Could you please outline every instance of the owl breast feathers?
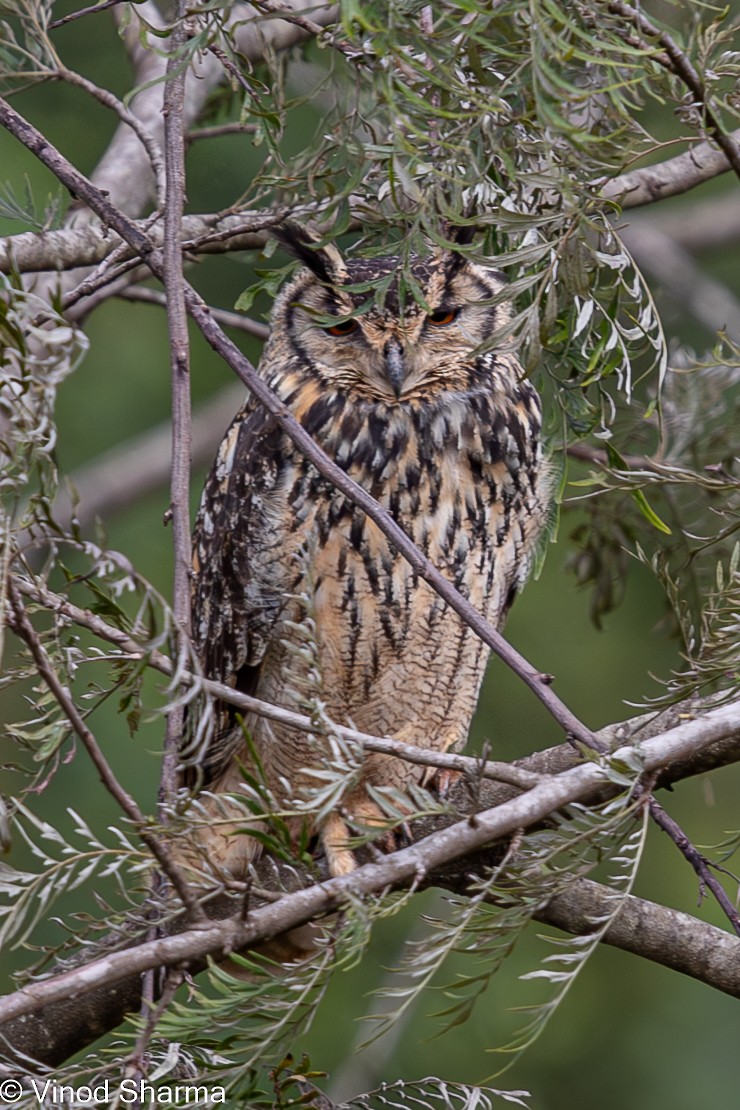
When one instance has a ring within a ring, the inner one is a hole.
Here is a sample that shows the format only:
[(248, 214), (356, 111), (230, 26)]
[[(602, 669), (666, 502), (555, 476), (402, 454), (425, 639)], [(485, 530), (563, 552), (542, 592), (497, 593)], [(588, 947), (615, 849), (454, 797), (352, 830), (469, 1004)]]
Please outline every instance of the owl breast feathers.
[[(344, 261), (334, 248), (316, 248), (292, 226), (280, 238), (306, 264), (277, 297), (259, 373), (331, 458), (376, 498), (428, 557), (493, 624), (500, 625), (531, 564), (535, 542), (547, 516), (548, 484), (540, 444), (541, 404), (513, 355), (485, 345), (508, 319), (501, 275), (449, 250), (413, 262), (411, 275), (423, 297), (400, 299), (398, 258)], [(465, 743), (489, 651), (404, 560), (376, 527), (308, 463), (265, 409), (249, 399), (227, 432), (204, 490), (194, 536), (193, 634), (205, 674), (268, 702), (296, 710), (301, 690), (316, 689), (332, 721), (436, 751), (457, 750)], [(252, 714), (239, 726), (227, 704), (218, 704), (216, 733), (200, 769), (215, 813), (203, 849), (231, 873), (242, 874), (259, 849), (259, 839), (244, 834), (245, 810), (222, 795), (237, 795), (256, 752), (275, 805), (289, 811), (316, 788), (316, 773), (327, 759), (322, 740)], [(351, 871), (355, 860), (347, 846), (349, 831), (378, 822), (377, 790), (406, 790), (411, 782), (430, 781), (420, 768), (396, 758), (369, 753), (341, 801), (318, 830), (332, 873)], [(386, 290), (381, 308), (369, 301), (368, 289), (379, 281)], [(312, 651), (303, 650), (310, 621)]]

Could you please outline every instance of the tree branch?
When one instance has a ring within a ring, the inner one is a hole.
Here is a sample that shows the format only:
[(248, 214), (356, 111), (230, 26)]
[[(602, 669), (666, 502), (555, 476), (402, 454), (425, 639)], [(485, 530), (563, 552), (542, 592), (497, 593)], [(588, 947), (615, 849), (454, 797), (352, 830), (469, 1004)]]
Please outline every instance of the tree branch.
[(130, 109), (110, 91), (101, 87), (74, 71), (61, 67), (58, 72), (59, 79), (83, 89), (96, 100), (113, 111), (125, 125), (132, 130), (146, 152), (150, 168), (154, 175), (157, 201), (161, 204), (165, 202), (165, 168), (161, 147), (134, 112)]
[[(736, 998), (740, 998), (740, 942), (729, 933), (698, 920), (691, 915), (629, 895), (626, 897), (617, 916), (608, 929), (604, 939), (605, 943), (687, 975)], [(543, 910), (535, 914), (535, 919), (572, 934), (583, 935), (593, 932), (595, 921), (613, 911), (613, 892), (590, 880), (579, 879), (563, 893), (552, 899)]]
[[(26, 232), (0, 240), (0, 272), (38, 273), (64, 271), (97, 265), (123, 244), (122, 238), (105, 227), (88, 225), (43, 232)], [(221, 253), (225, 250), (260, 250), (268, 240), (267, 229), (279, 223), (290, 213), (304, 219), (308, 211), (304, 206), (294, 209), (283, 208), (272, 212), (265, 212), (219, 215), (189, 215), (184, 217), (182, 227), (183, 248), (189, 252)], [(137, 221), (134, 225), (149, 237), (154, 246), (161, 246), (164, 238), (162, 224), (151, 225), (149, 221)], [(124, 260), (137, 257), (137, 252), (127, 247), (120, 257)]]
[[(221, 960), (236, 951), (242, 951), (337, 911), (346, 900), (395, 889), (440, 881), (458, 883), (471, 869), (465, 858), (510, 835), (539, 823), (564, 806), (590, 797), (610, 781), (607, 768), (589, 761), (541, 783), (519, 796), (434, 832), (406, 848), (361, 867), (345, 877), (333, 878), (287, 894), (274, 903), (256, 908), (244, 919), (239, 915), (212, 925), (199, 925), (181, 934), (142, 943), (124, 951), (110, 953), (88, 964), (30, 984), (0, 1000), (0, 1021), (6, 1023), (88, 991), (115, 985), (155, 967), (179, 966), (212, 957)], [(735, 705), (716, 708), (700, 720), (684, 722), (657, 736), (618, 748), (613, 757), (617, 765), (633, 765), (638, 759), (647, 774), (657, 772), (737, 730), (737, 709)], [(740, 998), (740, 961), (727, 959), (724, 990)], [(721, 931), (694, 925), (705, 930), (705, 937), (723, 936)], [(740, 941), (734, 940), (729, 952), (740, 954)], [(458, 865), (448, 880), (445, 876), (448, 865)], [(701, 978), (700, 968), (690, 972)], [(472, 863), (479, 871), (481, 860)]]
[(97, 742), (77, 708), (69, 692), (60, 681), (28, 617), (20, 596), (12, 581), (8, 581), (7, 588), (11, 607), (10, 626), (29, 648), (39, 673), (85, 747), (105, 787), (135, 827), (138, 835), (150, 851), (172, 883), (190, 918), (195, 921), (203, 919), (203, 914), (185, 879), (180, 873), (168, 848), (161, 838), (149, 831), (147, 820), (132, 796), (120, 785)]
[(58, 19), (54, 20), (49, 23), (49, 30), (54, 30), (87, 15), (96, 13), (107, 10), (119, 4), (126, 2), (126, 0), (103, 0), (103, 2), (87, 7), (78, 10)]
[(740, 916), (724, 889), (711, 872), (709, 862), (694, 846), (675, 820), (674, 820), (652, 796), (649, 801), (650, 814), (655, 823), (669, 836), (689, 862), (700, 880), (701, 888), (707, 887), (712, 893), (736, 932), (740, 937)]
[[(165, 290), (171, 366), (172, 434), (170, 504), (166, 518), (173, 523), (173, 615), (178, 658), (184, 660), (189, 650), (191, 623), (190, 583), (191, 563), (190, 510), (189, 506), (191, 438), (190, 360), (188, 328), (184, 292), (183, 256), (181, 238), (185, 191), (184, 130), (183, 118), (186, 69), (181, 68), (181, 55), (186, 39), (184, 0), (177, 0), (175, 16), (176, 24), (168, 43), (167, 78), (164, 95), (166, 185), (166, 203), (164, 217), (163, 277)], [(171, 804), (176, 792), (184, 719), (183, 703), (176, 700), (167, 716), (159, 799), (166, 804)]]
[[(123, 242), (118, 235), (95, 225), (86, 225), (39, 232), (25, 232), (0, 239), (0, 273), (30, 273), (57, 272), (93, 266), (105, 260)], [(625, 209), (637, 207), (688, 191), (731, 169), (725, 155), (708, 142), (701, 142), (687, 152), (661, 163), (641, 168), (618, 176), (602, 185), (601, 197), (616, 201)], [(303, 219), (321, 217), (315, 206), (301, 205), (272, 211), (219, 214), (185, 215), (182, 226), (183, 247), (188, 253), (203, 254), (263, 249), (269, 237), (268, 230), (288, 217)], [(717, 216), (713, 201), (709, 208), (707, 224), (725, 242), (724, 219)], [(164, 239), (161, 225), (140, 225), (157, 247)], [(690, 240), (683, 244), (694, 249), (702, 244), (704, 233), (698, 244), (691, 228), (686, 228), (683, 218), (681, 224)], [(134, 257), (136, 253), (127, 248), (122, 255), (123, 259)], [(728, 209), (737, 209), (737, 201), (727, 198)], [(740, 129), (732, 133), (735, 141), (740, 142)]]
[[(12, 576), (14, 588), (48, 610), (80, 627), (86, 628), (100, 638), (116, 646), (122, 657), (134, 660), (143, 659), (151, 668), (168, 677), (176, 675), (182, 684), (202, 690), (211, 696), (233, 705), (244, 713), (252, 713), (277, 721), (301, 732), (315, 732), (318, 726), (311, 718), (241, 693), (230, 686), (207, 679), (180, 666), (176, 669), (172, 659), (157, 650), (136, 642), (124, 632), (108, 624), (98, 615), (80, 608), (41, 584), (35, 585)], [(539, 774), (503, 763), (418, 747), (390, 738), (374, 736), (333, 722), (328, 726), (340, 737), (361, 744), (366, 750), (399, 757), (418, 765), (465, 773), (472, 777), (490, 779), (526, 789), (540, 781)]]
[[(709, 180), (728, 172), (732, 168), (726, 154), (711, 142), (701, 141), (687, 151), (663, 162), (627, 172), (604, 183), (601, 189), (601, 197), (618, 201), (623, 209), (642, 206), (668, 197), (682, 194)], [(729, 134), (735, 144), (740, 143), (740, 127)]]
[[(740, 991), (740, 950), (731, 936), (690, 916), (630, 897), (605, 936), (605, 942), (692, 976), (736, 997)], [(76, 997), (74, 1007), (66, 999), (2, 1026), (0, 1034), (12, 1047), (11, 1057), (24, 1052), (53, 1066), (120, 1023), (125, 1013), (138, 1008), (142, 982), (138, 972), (112, 985), (108, 983)], [(673, 721), (692, 733), (684, 747), (677, 747), (657, 778), (659, 787), (740, 759), (740, 715), (737, 702), (686, 723), (686, 713), (699, 710), (684, 706), (604, 728), (598, 735), (605, 747), (619, 748), (629, 736), (632, 750), (644, 752), (649, 740), (674, 734)], [(593, 921), (603, 913), (614, 893), (581, 879), (537, 913), (537, 919), (579, 934), (593, 931)], [(29, 596), (126, 650), (141, 648), (123, 633), (106, 625), (99, 616), (78, 609), (45, 588), (18, 581), (20, 588)], [(499, 782), (477, 783), (474, 798), (468, 788), (469, 779), (460, 779), (448, 799), (458, 812), (471, 813), (482, 803), (490, 811), (520, 800), (519, 789)], [(512, 767), (512, 779), (522, 773), (520, 785), (533, 784), (532, 775), (559, 776), (579, 765), (579, 756), (568, 744), (523, 758)], [(429, 879), (457, 893), (466, 893), (470, 874), (497, 864), (501, 849), (493, 845), (472, 859), (463, 857)], [(434, 816), (414, 822), (414, 835), (433, 837), (455, 818)], [(584, 802), (595, 803), (615, 794), (620, 787), (597, 775)], [(233, 900), (206, 906), (208, 917), (220, 917), (235, 913)], [(275, 862), (265, 857), (260, 865), (267, 871), (256, 876), (266, 887), (275, 881)], [(151, 662), (168, 674), (172, 663), (153, 651)], [(476, 761), (465, 760), (475, 779), (481, 770)], [(279, 882), (295, 883), (295, 877), (289, 868)], [(236, 911), (239, 918), (243, 907), (240, 901)], [(515, 808), (513, 822), (521, 821)]]
[[(604, 943), (684, 974), (733, 997), (740, 997), (740, 942), (731, 935), (688, 914), (628, 895), (604, 937)], [(53, 1068), (120, 1024), (127, 1013), (137, 1010), (141, 993), (141, 979), (138, 974), (126, 976), (120, 982), (87, 989), (75, 996), (73, 1006), (69, 1000), (45, 1004), (32, 1012), (0, 1024), (0, 1043), (6, 1045), (5, 1059), (17, 1063), (15, 1067), (0, 1066), (0, 1077), (28, 1067), (29, 1057)], [(534, 915), (535, 920), (575, 935), (592, 933), (595, 921), (613, 911), (613, 891), (587, 879), (579, 879)], [(209, 909), (217, 918), (223, 912), (234, 914), (234, 900), (223, 900)], [(458, 883), (451, 882), (445, 887), (458, 893), (465, 893)], [(195, 961), (188, 966), (191, 973), (198, 973)]]
[[(263, 324), (237, 312), (209, 306), (209, 310), (213, 318), (221, 325), (242, 331), (263, 341), (267, 339), (270, 330), (268, 325)], [(166, 303), (166, 299), (163, 294), (154, 289), (147, 287), (132, 286), (116, 293), (119, 298), (126, 300), (164, 307)]]
[(666, 54), (655, 55), (655, 60), (677, 76), (689, 91), (702, 114), (705, 127), (711, 137), (724, 154), (731, 168), (740, 178), (740, 146), (731, 133), (725, 132), (711, 106), (703, 80), (686, 53), (681, 49), (669, 33), (661, 30), (646, 17), (643, 12), (622, 0), (609, 0), (608, 10), (621, 16), (634, 26), (640, 34), (658, 40)]
[[(249, 361), (227, 337), (212, 318), (205, 303), (190, 285), (184, 288), (185, 302), (189, 313), (210, 345), (227, 363), (321, 475), (369, 517), (422, 579), (460, 616), (479, 638), (519, 676), (568, 734), (589, 748), (597, 747), (598, 743), (592, 733), (555, 694), (550, 685), (551, 677), (536, 670), (455, 588), (414, 544), (386, 510), (329, 458), (258, 374)], [(0, 122), (50, 169), (68, 189), (85, 201), (105, 225), (114, 228), (160, 279), (163, 272), (162, 255), (139, 227), (116, 208), (34, 128), (5, 101), (0, 98)]]

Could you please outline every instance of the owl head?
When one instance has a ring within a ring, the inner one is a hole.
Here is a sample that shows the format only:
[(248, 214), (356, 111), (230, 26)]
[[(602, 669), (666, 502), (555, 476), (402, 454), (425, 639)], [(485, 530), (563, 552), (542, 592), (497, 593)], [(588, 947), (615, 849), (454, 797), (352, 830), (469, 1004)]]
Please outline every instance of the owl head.
[[(399, 257), (392, 256), (369, 259), (345, 259), (334, 245), (318, 246), (302, 228), (289, 223), (277, 231), (276, 238), (305, 265), (279, 295), (273, 312), (273, 333), (287, 338), (294, 353), (326, 387), (353, 393), (390, 404), (399, 404), (445, 390), (469, 389), (484, 343), (509, 320), (509, 307), (499, 298), (506, 281), (500, 272), (471, 262), (461, 250), (440, 249), (423, 258), (414, 258), (404, 274)], [(465, 228), (458, 241), (461, 247), (467, 240)]]

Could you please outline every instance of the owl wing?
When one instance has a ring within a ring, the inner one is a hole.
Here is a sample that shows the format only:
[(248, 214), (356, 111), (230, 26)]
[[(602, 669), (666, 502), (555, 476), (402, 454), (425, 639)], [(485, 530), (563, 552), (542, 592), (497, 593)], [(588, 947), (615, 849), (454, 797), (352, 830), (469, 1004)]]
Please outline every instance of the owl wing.
[[(205, 676), (233, 686), (242, 693), (254, 692), (262, 661), (285, 597), (281, 555), (289, 532), (288, 515), (281, 494), (293, 449), (271, 415), (255, 401), (249, 401), (232, 423), (223, 440), (205, 486), (193, 533), (192, 630), (195, 644)], [(215, 733), (203, 767), (208, 780), (228, 756), (228, 735), (234, 724), (234, 711), (224, 703), (217, 703)]]

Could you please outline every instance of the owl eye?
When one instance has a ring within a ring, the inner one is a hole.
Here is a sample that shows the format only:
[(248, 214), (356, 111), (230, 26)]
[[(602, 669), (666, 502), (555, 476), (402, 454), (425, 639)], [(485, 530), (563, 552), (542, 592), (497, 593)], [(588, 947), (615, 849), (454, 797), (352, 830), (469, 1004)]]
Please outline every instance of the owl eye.
[(338, 337), (348, 335), (355, 331), (358, 326), (356, 320), (350, 319), (343, 322), (328, 326), (323, 329), (330, 335)]
[(434, 327), (443, 327), (454, 322), (459, 314), (459, 309), (454, 309), (450, 310), (439, 310), (429, 314), (427, 317), (427, 322)]

